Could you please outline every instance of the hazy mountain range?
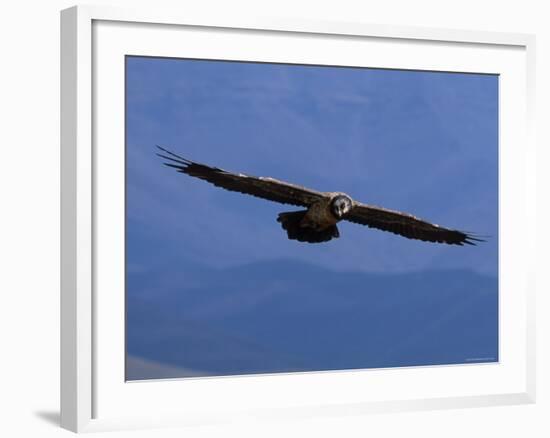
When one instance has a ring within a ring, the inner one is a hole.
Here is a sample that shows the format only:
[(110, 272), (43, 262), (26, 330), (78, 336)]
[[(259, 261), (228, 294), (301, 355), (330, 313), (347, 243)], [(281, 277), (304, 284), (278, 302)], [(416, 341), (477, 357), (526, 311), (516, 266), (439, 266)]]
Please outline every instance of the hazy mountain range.
[(149, 271), (129, 272), (127, 279), (127, 351), (130, 356), (127, 373), (129, 379), (280, 372), (462, 363), (498, 360), (498, 279), (465, 270), (430, 271), (398, 274), (375, 274), (359, 272), (338, 272), (292, 260), (276, 260), (220, 270), (198, 267), (179, 269), (176, 263)]

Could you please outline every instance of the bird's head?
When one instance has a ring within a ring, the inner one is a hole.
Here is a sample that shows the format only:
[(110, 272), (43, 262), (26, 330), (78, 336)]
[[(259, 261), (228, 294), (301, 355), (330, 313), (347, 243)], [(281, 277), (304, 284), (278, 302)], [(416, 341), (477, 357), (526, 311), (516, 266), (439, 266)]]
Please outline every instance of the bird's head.
[(330, 207), (332, 214), (338, 219), (340, 219), (351, 210), (353, 205), (351, 199), (347, 195), (338, 195), (333, 198), (331, 202)]

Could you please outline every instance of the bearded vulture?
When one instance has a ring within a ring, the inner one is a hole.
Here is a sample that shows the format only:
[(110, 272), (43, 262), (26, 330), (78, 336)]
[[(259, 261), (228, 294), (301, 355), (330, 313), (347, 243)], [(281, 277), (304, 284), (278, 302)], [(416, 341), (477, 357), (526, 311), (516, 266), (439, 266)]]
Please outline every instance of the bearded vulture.
[(482, 240), (472, 234), (439, 226), (418, 218), (410, 214), (361, 203), (354, 200), (343, 192), (322, 192), (268, 177), (259, 177), (232, 172), (191, 161), (161, 147), (157, 146), (162, 152), (156, 154), (167, 161), (165, 165), (174, 168), (179, 172), (204, 180), (218, 187), (272, 201), (307, 208), (303, 210), (279, 213), (277, 220), (287, 233), (288, 239), (311, 243), (327, 242), (340, 236), (336, 223), (343, 220), (390, 232), (411, 239), (455, 245), (474, 245)]

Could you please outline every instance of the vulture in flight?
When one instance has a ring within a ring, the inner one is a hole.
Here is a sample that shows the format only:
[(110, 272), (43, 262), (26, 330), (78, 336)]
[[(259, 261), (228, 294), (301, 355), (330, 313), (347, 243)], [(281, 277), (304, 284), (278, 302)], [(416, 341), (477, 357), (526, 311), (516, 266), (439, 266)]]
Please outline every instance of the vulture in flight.
[(165, 165), (174, 168), (179, 172), (201, 179), (224, 189), (250, 195), (271, 201), (306, 208), (302, 210), (279, 213), (277, 220), (288, 234), (288, 239), (311, 243), (326, 242), (339, 237), (337, 223), (343, 220), (389, 232), (411, 239), (455, 245), (472, 245), (483, 240), (469, 233), (440, 226), (418, 218), (410, 214), (361, 203), (342, 192), (322, 192), (268, 177), (259, 177), (227, 171), (219, 168), (191, 161), (161, 147), (157, 146), (161, 152), (156, 155), (166, 160)]

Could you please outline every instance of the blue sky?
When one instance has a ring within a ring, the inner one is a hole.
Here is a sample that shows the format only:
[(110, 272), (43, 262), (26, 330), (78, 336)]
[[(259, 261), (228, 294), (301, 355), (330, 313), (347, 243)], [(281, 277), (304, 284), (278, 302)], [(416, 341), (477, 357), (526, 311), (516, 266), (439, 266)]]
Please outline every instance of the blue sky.
[[(126, 74), (127, 162), (127, 276), (135, 290), (127, 289), (128, 300), (154, 297), (160, 287), (171, 289), (163, 267), (170, 266), (199, 284), (219, 270), (259, 266), (279, 261), (289, 261), (333, 272), (390, 275), (445, 271), (466, 272), (495, 279), (498, 271), (498, 76), (391, 70), (128, 57)], [(325, 191), (342, 191), (363, 202), (405, 211), (447, 227), (471, 231), (490, 236), (487, 242), (475, 247), (447, 246), (414, 241), (346, 222), (339, 225), (341, 238), (325, 244), (310, 245), (288, 240), (276, 220), (277, 212), (294, 210), (290, 207), (222, 190), (164, 167), (155, 155), (154, 144), (160, 144), (189, 159), (253, 175), (270, 176)], [(144, 275), (160, 280), (150, 282), (147, 290), (134, 279)], [(147, 357), (161, 363), (162, 357)]]

